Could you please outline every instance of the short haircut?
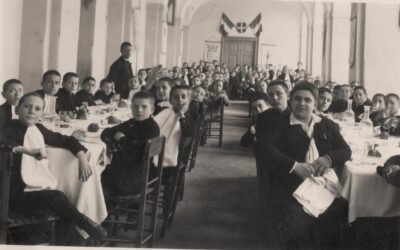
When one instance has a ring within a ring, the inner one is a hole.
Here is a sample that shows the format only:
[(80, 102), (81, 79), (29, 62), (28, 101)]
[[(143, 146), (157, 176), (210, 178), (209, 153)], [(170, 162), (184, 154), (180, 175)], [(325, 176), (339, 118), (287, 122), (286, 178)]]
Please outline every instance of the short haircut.
[(353, 91), (354, 92), (359, 89), (363, 91), (365, 95), (366, 94), (367, 96), (367, 92), (365, 88), (366, 87), (360, 86), (356, 86)]
[(3, 90), (1, 90), (5, 93), (11, 85), (12, 84), (19, 84), (23, 85), (21, 81), (17, 79), (10, 79), (6, 81), (5, 81), (3, 85)]
[(42, 81), (45, 81), (47, 77), (51, 75), (55, 75), (61, 78), (61, 77), (60, 73), (56, 70), (52, 70), (54, 69), (50, 70), (49, 70), (44, 73), (42, 77)]
[(201, 85), (197, 85), (193, 87), (192, 90), (199, 89), (199, 88), (204, 90), (205, 92), (205, 90)]
[[(186, 83), (184, 79), (180, 78), (177, 78), (172, 80), (172, 85), (185, 85)], [(180, 84), (177, 84), (178, 83)]]
[(382, 97), (384, 100), (386, 104), (386, 96), (385, 95), (381, 93), (379, 93), (375, 94), (372, 98), (372, 100), (377, 99), (375, 98)]
[(217, 84), (219, 82), (221, 82), (223, 85), (223, 80), (219, 79), (220, 80), (216, 80), (213, 82), (213, 86)]
[(63, 78), (63, 82), (65, 82), (69, 80), (70, 78), (74, 77), (78, 78), (78, 75), (76, 73), (72, 72), (68, 72), (64, 74)]
[(26, 94), (21, 97), (18, 103), (17, 108), (21, 106), (28, 97), (36, 97), (40, 98), (43, 102), (44, 104), (44, 100), (43, 98), (39, 93), (35, 92), (30, 92)]
[(160, 82), (167, 82), (171, 88), (172, 86), (172, 79), (169, 77), (162, 77), (158, 79), (156, 84), (158, 84)]
[(170, 96), (172, 96), (176, 91), (181, 90), (185, 90), (190, 94), (192, 89), (191, 88), (190, 86), (186, 85), (176, 85), (172, 87), (170, 92)]
[(125, 47), (129, 47), (128, 46), (132, 47), (132, 44), (129, 42), (126, 41), (122, 43), (120, 47), (120, 51), (121, 50)]
[(318, 99), (318, 90), (316, 86), (312, 83), (307, 81), (300, 81), (299, 83), (295, 85), (291, 92), (291, 99), (297, 91), (303, 91), (301, 90), (308, 91), (313, 95), (315, 101), (319, 100)]
[(351, 86), (347, 84), (343, 84), (341, 85), (337, 85), (340, 86), (342, 88), (349, 87), (347, 88), (351, 88)]
[(386, 99), (387, 101), (390, 97), (394, 97), (393, 98), (397, 99), (398, 103), (400, 101), (400, 97), (396, 94), (394, 93), (390, 93), (386, 95)]
[(336, 85), (333, 87), (333, 91), (337, 91), (341, 89), (341, 85)]
[(113, 84), (113, 81), (110, 80), (106, 78), (105, 78), (101, 80), (100, 83), (100, 88), (104, 86), (104, 85), (109, 83)]
[(320, 95), (324, 93), (327, 93), (332, 95), (332, 91), (329, 89), (325, 87), (320, 87), (318, 90), (318, 94)]
[(83, 84), (87, 83), (88, 81), (92, 80), (96, 82), (96, 81), (92, 76), (89, 76), (85, 77), (82, 83)]
[(267, 91), (268, 93), (268, 89), (274, 86), (282, 86), (280, 87), (284, 88), (285, 92), (288, 93), (289, 91), (288, 87), (284, 81), (277, 79), (278, 80), (274, 80), (269, 83), (267, 87)]
[(132, 103), (135, 99), (146, 99), (150, 100), (153, 105), (154, 105), (155, 99), (154, 95), (150, 92), (145, 90), (141, 90), (139, 91), (133, 95), (132, 99)]
[(256, 93), (254, 97), (250, 100), (250, 104), (251, 104), (256, 101), (260, 100), (264, 101), (267, 105), (270, 105), (268, 99), (267, 95), (264, 93)]

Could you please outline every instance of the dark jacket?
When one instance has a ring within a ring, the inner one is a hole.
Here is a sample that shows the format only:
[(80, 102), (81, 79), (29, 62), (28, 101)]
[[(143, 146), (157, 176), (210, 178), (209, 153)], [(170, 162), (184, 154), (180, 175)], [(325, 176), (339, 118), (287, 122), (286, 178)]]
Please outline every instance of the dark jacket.
[[(108, 189), (113, 193), (117, 195), (121, 195), (134, 194), (139, 192), (142, 179), (142, 166), (143, 162), (144, 146), (147, 140), (153, 138), (160, 136), (160, 130), (158, 125), (152, 117), (143, 121), (138, 121), (131, 119), (113, 127), (104, 129), (101, 135), (101, 139), (106, 143), (107, 147), (113, 151), (113, 156), (111, 164), (107, 166), (102, 175), (102, 182), (104, 187)], [(115, 133), (119, 131), (126, 136), (118, 141), (117, 142), (114, 138)]]
[[(36, 124), (37, 127), (42, 134), (46, 145), (68, 149), (72, 154), (76, 154), (82, 150), (86, 153), (87, 149), (77, 141), (74, 137), (70, 136), (65, 136), (59, 133), (53, 132), (44, 127), (42, 124)], [(12, 120), (6, 124), (4, 128), (0, 130), (0, 144), (15, 146), (19, 146), (23, 145), (24, 138), (27, 128), (27, 126), (18, 120)], [(17, 199), (23, 192), (26, 186), (22, 179), (21, 174), (21, 154), (16, 154), (14, 157), (14, 168), (12, 169), (10, 187), (10, 199)]]
[(348, 101), (346, 100), (341, 99), (334, 101), (328, 109), (328, 112), (337, 113), (341, 113), (347, 110), (348, 105)]
[(6, 125), (10, 120), (11, 122), (12, 116), (12, 108), (11, 106), (7, 101), (0, 106), (0, 129)]
[[(284, 81), (286, 77), (286, 75), (287, 74), (283, 73), (277, 77), (279, 79)], [(289, 75), (290, 81), (292, 83), (294, 83), (294, 79), (292, 75)]]
[[(307, 135), (303, 130), (300, 125), (290, 125), (290, 114), (286, 114), (277, 119), (272, 118), (266, 125), (263, 131), (259, 132), (258, 121), (256, 126), (257, 136), (257, 147), (256, 154), (261, 154), (266, 156), (268, 160), (268, 167), (275, 175), (280, 176), (285, 180), (285, 187), (291, 194), (303, 180), (294, 174), (288, 174), (296, 162), (305, 162), (305, 156), (309, 148), (310, 140)], [(313, 137), (320, 156), (327, 155), (332, 159), (332, 167), (340, 174), (344, 164), (351, 156), (351, 149), (341, 135), (337, 124), (326, 118), (322, 117), (320, 122), (315, 124), (314, 129)]]
[(122, 55), (111, 65), (107, 78), (108, 79), (114, 82), (115, 86), (115, 92), (119, 94), (120, 94), (122, 99), (127, 99), (129, 95), (129, 80), (133, 75), (132, 66), (131, 68), (131, 63), (123, 59)]
[(364, 106), (372, 106), (372, 101), (369, 99), (367, 99), (363, 104), (359, 105), (357, 105), (353, 100), (352, 105), (352, 109), (354, 113), (355, 117), (355, 122), (359, 122), (362, 120), (359, 117), (360, 115), (364, 113)]
[(82, 106), (83, 102), (87, 102), (89, 106), (93, 106), (96, 105), (94, 101), (94, 97), (92, 93), (89, 93), (83, 89), (82, 89), (76, 93), (75, 96), (77, 100), (79, 106)]
[(111, 99), (114, 95), (114, 93), (112, 92), (108, 95), (105, 94), (102, 90), (98, 90), (95, 94), (94, 97), (94, 101), (100, 100), (107, 104), (109, 104)]
[(57, 105), (58, 110), (56, 110), (57, 112), (60, 111), (71, 111), (75, 112), (80, 105), (76, 97), (73, 93), (70, 93), (63, 88), (60, 88), (56, 95), (57, 97)]

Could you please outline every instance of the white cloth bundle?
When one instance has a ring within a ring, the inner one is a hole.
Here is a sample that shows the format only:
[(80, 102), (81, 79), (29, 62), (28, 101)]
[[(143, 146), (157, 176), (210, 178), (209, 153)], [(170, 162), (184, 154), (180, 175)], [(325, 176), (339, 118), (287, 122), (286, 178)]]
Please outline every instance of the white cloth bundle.
[(303, 181), (303, 182), (296, 190), (293, 194), (293, 197), (302, 205), (305, 212), (317, 218), (321, 214), (325, 212), (332, 203), (336, 197), (339, 197), (342, 191), (342, 187), (340, 183), (336, 174), (333, 169), (329, 169), (323, 176), (319, 177), (309, 177)]
[[(165, 147), (163, 166), (176, 166), (178, 157), (180, 140), (181, 138), (181, 130), (178, 113), (177, 115), (172, 108), (168, 108), (163, 110), (153, 118), (159, 126), (160, 130), (160, 136), (165, 136), (166, 140)], [(157, 162), (157, 158), (155, 156), (155, 162)]]
[[(24, 192), (37, 191), (49, 189), (55, 189), (57, 183), (56, 179), (49, 170), (48, 167), (49, 163), (48, 159), (36, 160), (34, 157), (23, 153), (21, 161), (21, 175), (23, 180), (26, 185)], [(23, 146), (28, 149), (39, 148), (45, 148), (45, 145), (43, 136), (37, 127), (34, 125), (29, 127), (28, 127), (24, 137), (24, 141)]]
[(56, 96), (52, 96), (45, 94), (44, 95), (44, 114), (51, 114), (56, 113), (56, 102), (57, 98)]

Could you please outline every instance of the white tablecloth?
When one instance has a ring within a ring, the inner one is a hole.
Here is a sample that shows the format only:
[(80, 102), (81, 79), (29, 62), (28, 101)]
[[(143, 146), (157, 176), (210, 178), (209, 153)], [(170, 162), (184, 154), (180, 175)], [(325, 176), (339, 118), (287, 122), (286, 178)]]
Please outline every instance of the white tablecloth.
[[(389, 157), (400, 153), (399, 138), (390, 138), (386, 140), (370, 137), (366, 137), (360, 136), (358, 128), (341, 123), (341, 130), (344, 137), (352, 150), (352, 161), (346, 163), (340, 180), (343, 186), (342, 196), (349, 201), (349, 208), (348, 219), (349, 223), (355, 222), (356, 218), (365, 217), (385, 217), (400, 216), (400, 189), (387, 184), (384, 179), (376, 173), (376, 167), (383, 164)], [(382, 158), (371, 157), (367, 156), (366, 143), (374, 144), (378, 144), (376, 149), (382, 154)]]
[(56, 189), (63, 191), (71, 202), (76, 205), (77, 209), (95, 222), (100, 223), (107, 217), (107, 211), (100, 179), (100, 175), (104, 166), (99, 166), (98, 161), (100, 157), (104, 152), (105, 148), (104, 144), (83, 143), (90, 153), (90, 164), (93, 172), (91, 177), (86, 182), (82, 182), (79, 178), (78, 160), (70, 151), (60, 148), (49, 147), (46, 149), (50, 163), (48, 167), (57, 180), (57, 185)]
[[(59, 132), (65, 135), (71, 135), (74, 130), (79, 129), (84, 130), (87, 136), (84, 142), (81, 142), (88, 150), (90, 154), (90, 164), (93, 172), (91, 177), (85, 182), (79, 181), (79, 171), (77, 158), (65, 149), (51, 147), (47, 147), (46, 149), (50, 164), (49, 168), (52, 173), (57, 179), (57, 189), (64, 192), (71, 202), (76, 205), (77, 209), (95, 222), (100, 223), (107, 217), (107, 212), (101, 182), (101, 174), (105, 166), (99, 164), (99, 159), (103, 158), (105, 164), (109, 163), (109, 159), (105, 156), (106, 145), (100, 139), (100, 135), (103, 129), (114, 125), (105, 124), (107, 118), (110, 114), (93, 114), (95, 110), (99, 110), (103, 107), (91, 107), (92, 114), (89, 115), (87, 120), (71, 120), (69, 128), (62, 128)], [(125, 122), (131, 117), (129, 108), (121, 108), (111, 114)], [(101, 129), (95, 133), (88, 132), (87, 128), (90, 123), (98, 123)]]

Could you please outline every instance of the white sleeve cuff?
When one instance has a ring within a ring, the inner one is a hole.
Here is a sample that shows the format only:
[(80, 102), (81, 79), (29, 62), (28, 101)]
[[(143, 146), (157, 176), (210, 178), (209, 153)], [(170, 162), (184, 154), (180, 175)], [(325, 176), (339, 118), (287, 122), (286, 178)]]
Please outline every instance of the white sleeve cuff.
[(289, 172), (289, 174), (291, 174), (297, 166), (298, 164), (298, 162), (296, 161), (293, 166)]

